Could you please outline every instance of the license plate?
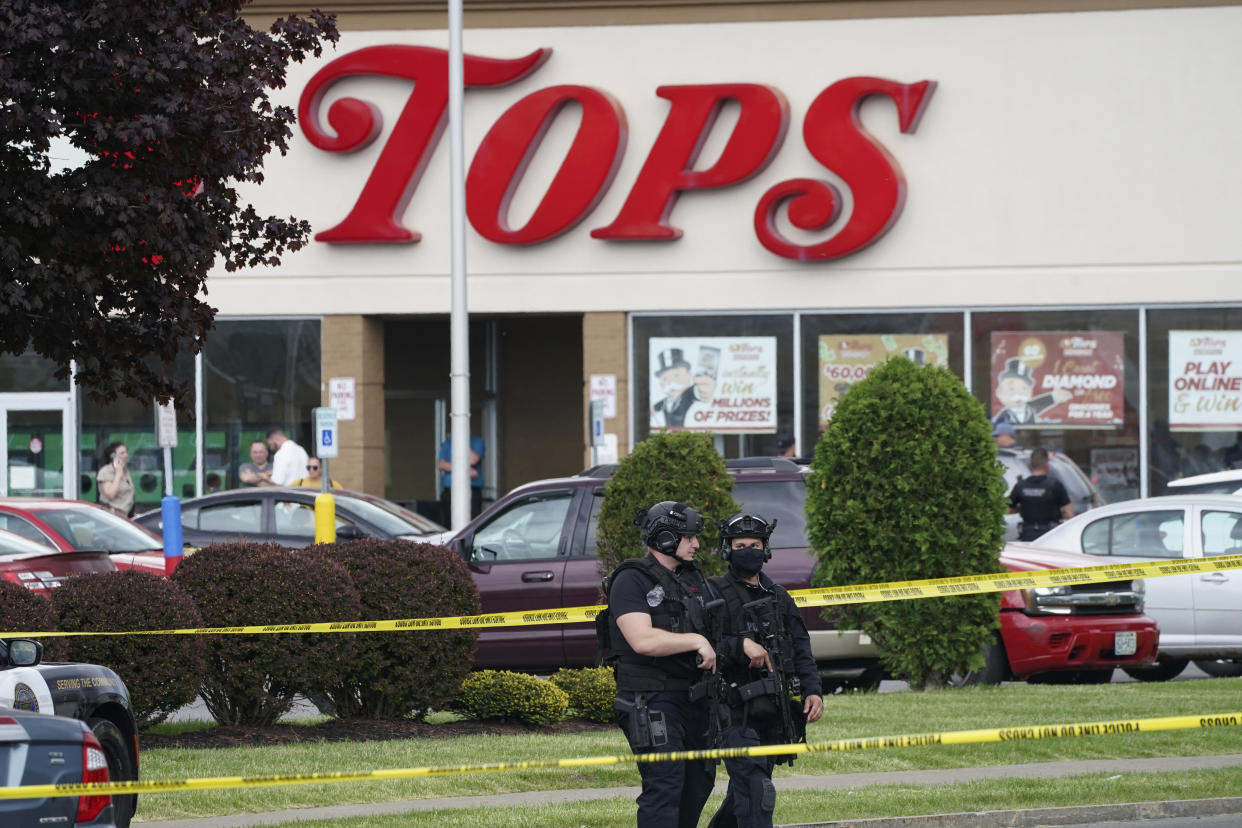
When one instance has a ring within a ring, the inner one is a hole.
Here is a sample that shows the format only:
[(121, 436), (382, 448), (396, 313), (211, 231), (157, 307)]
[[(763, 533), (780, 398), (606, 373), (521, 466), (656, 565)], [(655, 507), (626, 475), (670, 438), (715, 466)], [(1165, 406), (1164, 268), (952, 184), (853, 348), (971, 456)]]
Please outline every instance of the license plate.
[(1133, 631), (1115, 633), (1114, 651), (1117, 656), (1127, 656), (1134, 655), (1137, 650), (1137, 634)]

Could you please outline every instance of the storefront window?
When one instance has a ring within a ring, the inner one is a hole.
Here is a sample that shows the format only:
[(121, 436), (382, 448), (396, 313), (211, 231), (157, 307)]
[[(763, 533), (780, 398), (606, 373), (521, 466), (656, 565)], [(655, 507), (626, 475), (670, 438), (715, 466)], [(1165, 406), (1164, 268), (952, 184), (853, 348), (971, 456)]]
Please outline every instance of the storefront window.
[[(95, 403), (87, 394), (79, 392), (81, 425), (79, 441), (79, 498), (97, 503), (99, 495), (97, 477), (98, 470), (108, 463), (108, 447), (115, 443), (123, 443), (128, 451), (128, 469), (134, 485), (134, 514), (157, 508), (165, 493), (163, 449), (157, 443), (154, 402), (122, 398), (108, 404)], [(195, 428), (193, 420), (194, 401), (192, 397), (184, 403), (189, 412), (177, 412), (178, 444), (172, 451), (173, 469), (173, 494), (184, 499), (195, 495)], [(182, 353), (172, 370), (174, 378), (193, 390), (194, 374), (194, 355)]]
[(802, 376), (802, 453), (809, 456), (818, 437), (830, 419), (837, 403), (847, 390), (890, 356), (902, 355), (921, 365), (944, 365), (959, 376), (963, 376), (963, 316), (959, 313), (869, 313), (865, 314), (802, 314), (801, 320)]
[(640, 441), (655, 431), (688, 430), (714, 434), (718, 448), (726, 458), (779, 454), (777, 439), (793, 432), (794, 396), (792, 314), (762, 314), (695, 316), (633, 316), (635, 421), (635, 439)]
[(1242, 468), (1242, 308), (1201, 308), (1154, 309), (1147, 312), (1149, 414), (1148, 435), (1150, 449), (1149, 486), (1152, 495), (1164, 493), (1169, 482), (1182, 478), (1228, 469)]
[(28, 351), (20, 356), (4, 356), (0, 361), (0, 392), (43, 392), (66, 391), (69, 387), (69, 378), (59, 379), (55, 378), (56, 366), (52, 361)]
[(1039, 446), (1066, 454), (1091, 478), (1105, 501), (1122, 500), (1139, 496), (1139, 372), (1138, 315), (1134, 310), (982, 311), (972, 314), (972, 355), (973, 391), (995, 423), (1010, 422), (1021, 447)]
[(204, 356), (205, 407), (206, 411), (204, 465), (209, 490), (213, 474), (222, 482), (221, 489), (239, 486), (238, 466), (249, 461), (250, 442), (264, 439), (269, 428), (278, 426), (307, 450), (312, 445), (310, 423), (312, 409), (321, 404), (321, 325), (319, 319), (249, 319), (217, 321), (207, 340)]

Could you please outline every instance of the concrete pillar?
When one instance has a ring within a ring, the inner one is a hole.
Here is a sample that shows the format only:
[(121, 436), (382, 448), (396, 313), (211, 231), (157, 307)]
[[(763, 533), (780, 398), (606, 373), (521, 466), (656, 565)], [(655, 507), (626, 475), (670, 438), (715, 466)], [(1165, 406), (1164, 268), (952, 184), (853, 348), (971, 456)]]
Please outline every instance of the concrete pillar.
[[(588, 312), (583, 314), (583, 411), (589, 410), (590, 394), (589, 382), (591, 374), (615, 374), (617, 379), (617, 417), (605, 421), (605, 432), (617, 434), (619, 458), (629, 453), (629, 425), (630, 403), (628, 397), (629, 375), (629, 360), (628, 321), (626, 312)], [(584, 466), (590, 466), (591, 454), (588, 432), (584, 449)]]
[(325, 315), (322, 322), (322, 359), (323, 405), (329, 405), (329, 381), (334, 378), (352, 377), (355, 382), (355, 419), (339, 421), (339, 456), (330, 462), (331, 476), (345, 487), (381, 496), (385, 495), (385, 465), (384, 326), (381, 318), (358, 315)]

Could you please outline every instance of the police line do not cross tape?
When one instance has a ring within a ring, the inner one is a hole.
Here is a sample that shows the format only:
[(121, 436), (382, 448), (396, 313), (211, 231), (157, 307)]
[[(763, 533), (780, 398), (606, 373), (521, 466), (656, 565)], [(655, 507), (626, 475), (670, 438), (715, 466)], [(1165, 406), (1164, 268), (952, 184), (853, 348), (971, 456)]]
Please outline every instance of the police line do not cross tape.
[(347, 772), (331, 772), (242, 777), (224, 777), (0, 787), (0, 800), (104, 794), (111, 795), (158, 793), (218, 789), (425, 778), (475, 773), (598, 766), (704, 759), (718, 759), (942, 745), (957, 745), (1026, 740), (1125, 734), (1199, 728), (1242, 727), (1242, 711), (1213, 714), (1025, 726), (842, 739), (834, 741), (688, 751), (408, 768)]
[[(1021, 589), (1065, 586), (1209, 572), (1242, 568), (1242, 554), (1203, 558), (1110, 564), (1087, 567), (1016, 572), (794, 590), (789, 592), (799, 607), (810, 607), (958, 596)], [(257, 634), (383, 632), (559, 624), (592, 621), (606, 607), (595, 605), (577, 607), (448, 617), (214, 627), (122, 631), (0, 632), (0, 637), (65, 637), (133, 635)]]

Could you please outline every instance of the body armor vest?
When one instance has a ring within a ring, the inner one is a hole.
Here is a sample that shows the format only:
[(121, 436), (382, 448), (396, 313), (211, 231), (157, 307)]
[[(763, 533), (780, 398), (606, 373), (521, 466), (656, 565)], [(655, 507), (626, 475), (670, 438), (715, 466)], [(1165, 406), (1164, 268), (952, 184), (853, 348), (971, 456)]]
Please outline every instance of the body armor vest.
[[(638, 569), (652, 584), (652, 588), (660, 587), (663, 592), (660, 603), (650, 609), (652, 627), (675, 633), (699, 633), (715, 644), (719, 639), (723, 621), (719, 605), (710, 608), (705, 606), (720, 596), (694, 565), (683, 566), (679, 576), (669, 571), (650, 555), (623, 561), (606, 580), (606, 592), (610, 590), (617, 574), (626, 569)], [(658, 657), (642, 656), (632, 650), (610, 613), (607, 623), (608, 642), (600, 642), (614, 653), (618, 691), (646, 692), (687, 689), (702, 677), (702, 671), (697, 668), (693, 652)]]

